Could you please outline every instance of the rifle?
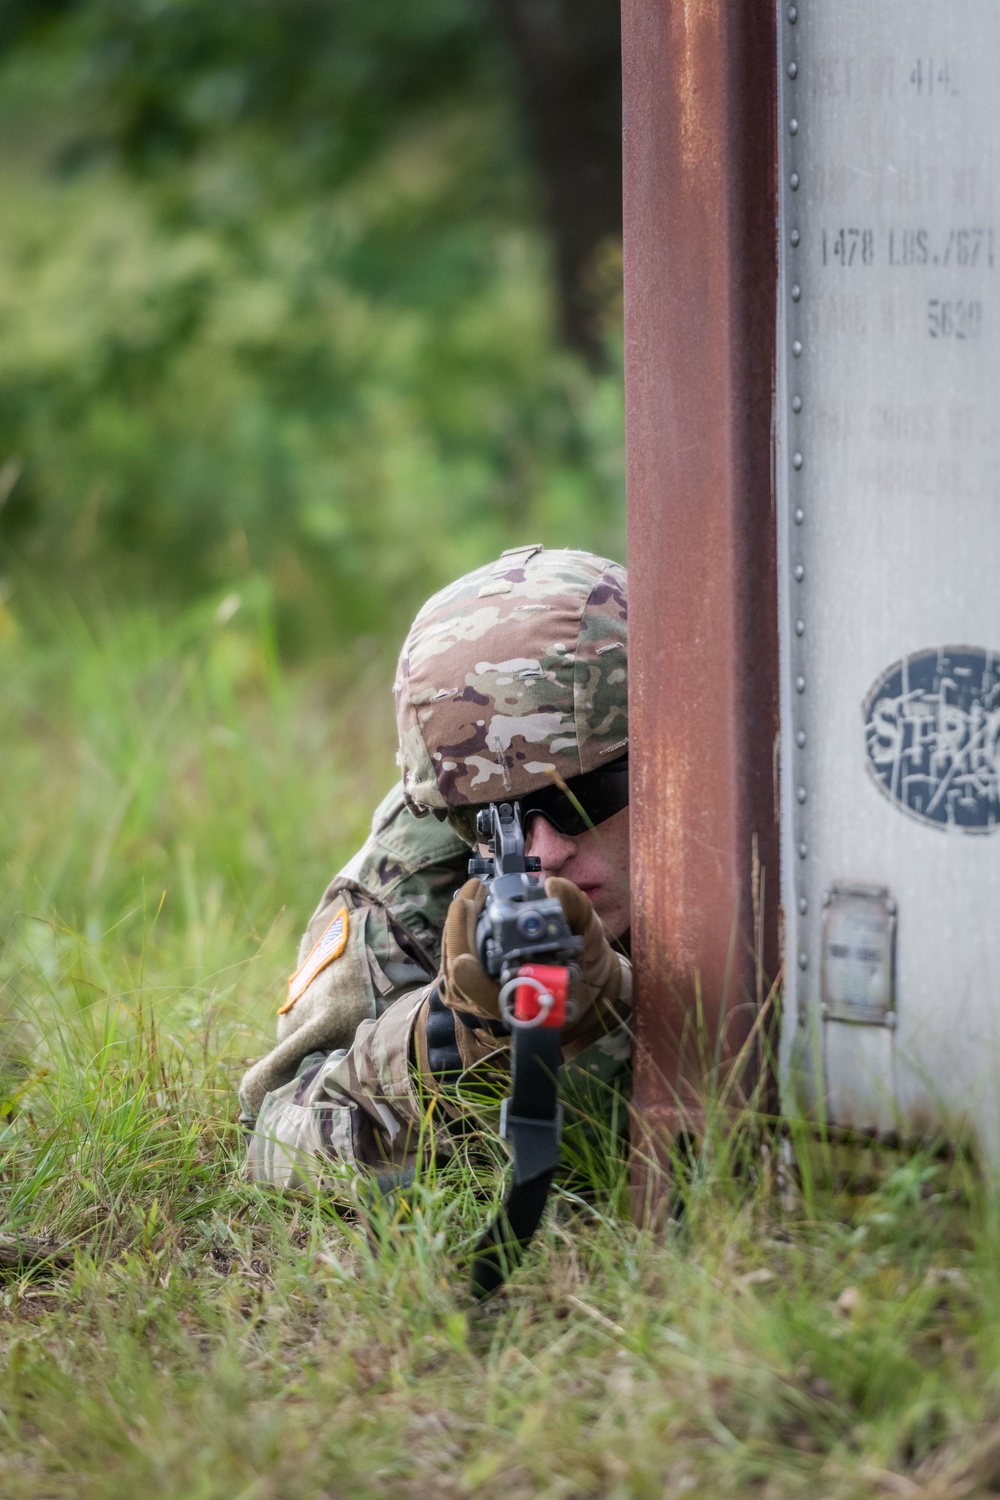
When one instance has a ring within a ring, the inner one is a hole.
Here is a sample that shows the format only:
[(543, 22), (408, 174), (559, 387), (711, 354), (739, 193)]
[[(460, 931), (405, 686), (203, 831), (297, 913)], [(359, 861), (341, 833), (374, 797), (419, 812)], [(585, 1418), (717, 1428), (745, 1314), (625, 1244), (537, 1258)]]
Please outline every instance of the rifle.
[(472, 1271), (472, 1292), (481, 1300), (497, 1290), (521, 1256), (539, 1224), (558, 1161), (563, 1112), (557, 1097), (557, 1074), (562, 1062), (561, 1027), (575, 1016), (568, 995), (572, 967), (582, 948), (582, 939), (571, 932), (560, 901), (547, 896), (539, 876), (540, 861), (526, 855), (518, 803), (500, 803), (485, 808), (477, 815), (477, 831), (490, 857), (475, 856), (469, 860), (469, 874), (484, 880), (488, 896), (476, 928), (477, 953), (485, 971), (500, 983), (500, 1015), (511, 1033), (511, 1091), (501, 1107), (500, 1136), (510, 1145), (513, 1161), (512, 1182), (501, 1211), (477, 1244)]

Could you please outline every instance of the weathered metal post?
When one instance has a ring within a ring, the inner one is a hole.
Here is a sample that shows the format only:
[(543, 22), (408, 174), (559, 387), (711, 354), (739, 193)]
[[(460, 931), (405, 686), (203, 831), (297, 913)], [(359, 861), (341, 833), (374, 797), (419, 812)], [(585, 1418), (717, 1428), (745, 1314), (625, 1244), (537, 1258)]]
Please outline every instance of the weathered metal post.
[[(736, 1056), (751, 1031), (760, 997), (759, 979), (777, 976), (779, 895), (776, 749), (778, 690), (777, 597), (772, 479), (772, 407), (776, 317), (775, 11), (769, 0), (623, 0), (626, 419), (630, 588), (630, 737), (632, 748), (633, 951), (637, 991), (636, 1111), (647, 1146), (699, 1125), (699, 1100), (720, 1038), (722, 1068)], [(709, 1055), (700, 1047), (696, 1017), (699, 1007)]]

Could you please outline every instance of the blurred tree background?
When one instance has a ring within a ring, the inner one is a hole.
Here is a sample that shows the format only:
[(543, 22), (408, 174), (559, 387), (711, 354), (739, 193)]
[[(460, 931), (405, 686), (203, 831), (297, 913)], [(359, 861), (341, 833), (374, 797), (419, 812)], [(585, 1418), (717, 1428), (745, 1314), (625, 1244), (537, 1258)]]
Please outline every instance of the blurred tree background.
[(0, 545), (7, 589), (24, 577), (75, 597), (181, 605), (232, 589), (274, 618), (286, 656), (355, 639), (396, 642), (414, 609), (435, 586), (519, 541), (624, 552), (620, 302), (620, 101), (617, 0), (50, 0), (6, 0), (0, 9)]

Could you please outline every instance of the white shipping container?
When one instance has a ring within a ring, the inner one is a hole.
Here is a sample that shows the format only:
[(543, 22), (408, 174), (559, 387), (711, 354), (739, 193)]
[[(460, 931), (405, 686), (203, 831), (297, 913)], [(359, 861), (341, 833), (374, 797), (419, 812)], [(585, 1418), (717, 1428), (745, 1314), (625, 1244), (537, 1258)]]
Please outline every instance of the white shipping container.
[(782, 875), (786, 969), (783, 1080), (786, 1107), (806, 1106), (836, 1125), (915, 1137), (929, 1130), (973, 1131), (988, 1154), (1000, 1160), (1000, 115), (996, 102), (1000, 9), (995, 0), (868, 0), (848, 7), (828, 0), (800, 0), (779, 10), (780, 252), (777, 472), (782, 670)]

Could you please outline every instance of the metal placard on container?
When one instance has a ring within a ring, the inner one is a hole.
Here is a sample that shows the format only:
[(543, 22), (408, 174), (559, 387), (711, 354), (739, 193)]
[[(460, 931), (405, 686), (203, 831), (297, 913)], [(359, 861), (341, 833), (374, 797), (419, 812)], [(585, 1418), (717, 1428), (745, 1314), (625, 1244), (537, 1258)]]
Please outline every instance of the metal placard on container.
[(822, 996), (825, 1019), (891, 1026), (895, 1024), (894, 997), (895, 906), (887, 889), (852, 886), (834, 886), (824, 904), (822, 948)]

